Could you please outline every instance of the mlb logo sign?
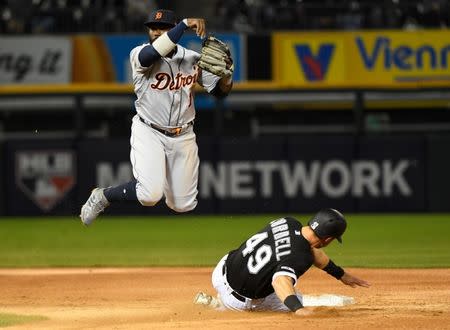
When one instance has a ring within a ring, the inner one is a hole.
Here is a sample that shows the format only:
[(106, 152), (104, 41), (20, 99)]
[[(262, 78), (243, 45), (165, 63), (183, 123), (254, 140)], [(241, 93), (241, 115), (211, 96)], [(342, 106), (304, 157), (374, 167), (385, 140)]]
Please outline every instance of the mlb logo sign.
[(325, 43), (320, 45), (317, 52), (314, 54), (309, 44), (299, 44), (295, 45), (296, 54), (301, 66), (305, 76), (306, 80), (311, 82), (318, 81), (323, 81), (326, 77), (335, 49), (335, 45), (330, 43)]
[(30, 151), (18, 151), (15, 155), (15, 177), (16, 183), (20, 190), (26, 195), (40, 208), (46, 212), (50, 211), (71, 189), (74, 185), (76, 180), (75, 156), (73, 151), (66, 150)]

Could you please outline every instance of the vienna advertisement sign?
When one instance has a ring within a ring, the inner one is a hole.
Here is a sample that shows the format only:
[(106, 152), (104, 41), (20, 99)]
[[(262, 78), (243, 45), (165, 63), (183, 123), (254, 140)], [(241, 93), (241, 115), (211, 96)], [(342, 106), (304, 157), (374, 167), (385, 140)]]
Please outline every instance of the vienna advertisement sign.
[(343, 87), (350, 85), (359, 86), (426, 86), (438, 82), (450, 82), (450, 32), (441, 30), (429, 31), (398, 31), (344, 32), (274, 33), (273, 38), (274, 63), (273, 75), (280, 84), (295, 86), (310, 86), (317, 85)]

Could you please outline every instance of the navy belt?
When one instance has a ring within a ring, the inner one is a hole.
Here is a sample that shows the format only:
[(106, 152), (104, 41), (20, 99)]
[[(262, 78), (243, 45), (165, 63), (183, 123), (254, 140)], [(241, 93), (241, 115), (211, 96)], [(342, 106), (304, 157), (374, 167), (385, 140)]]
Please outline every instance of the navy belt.
[[(232, 289), (231, 286), (230, 287), (232, 290), (231, 295), (232, 295), (238, 300), (246, 304), (247, 298), (241, 295)], [(226, 266), (225, 261), (223, 265), (222, 272), (223, 276), (226, 276)]]
[(163, 128), (156, 125), (152, 123), (148, 123), (146, 120), (139, 116), (140, 121), (154, 129), (165, 135), (169, 137), (172, 137), (180, 135), (186, 128), (194, 124), (193, 120), (186, 124), (181, 127), (176, 127), (169, 130)]

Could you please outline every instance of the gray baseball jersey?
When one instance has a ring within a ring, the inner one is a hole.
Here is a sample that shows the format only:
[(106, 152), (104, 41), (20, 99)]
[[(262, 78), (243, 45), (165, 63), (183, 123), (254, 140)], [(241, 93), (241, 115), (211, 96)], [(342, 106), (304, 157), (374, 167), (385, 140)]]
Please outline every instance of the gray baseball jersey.
[[(204, 70), (200, 70), (196, 64), (200, 56), (198, 53), (178, 45), (172, 57), (161, 57), (149, 67), (142, 67), (138, 57), (140, 50), (149, 44), (144, 44), (133, 49), (130, 54), (135, 92), (137, 96), (135, 103), (137, 114), (133, 119), (130, 142), (131, 146), (130, 157), (133, 168), (133, 174), (137, 181), (136, 188), (137, 197), (141, 204), (151, 206), (157, 203), (164, 194), (167, 206), (178, 212), (188, 212), (197, 206), (199, 157), (193, 125), (187, 125), (195, 118), (194, 95), (193, 85), (197, 82), (210, 92), (214, 89), (220, 78)], [(152, 127), (153, 124), (163, 128), (183, 127), (180, 135), (173, 137), (167, 136)]]
[(139, 116), (151, 123), (164, 127), (174, 127), (181, 126), (195, 119), (194, 93), (193, 89), (196, 82), (203, 86), (208, 92), (212, 91), (221, 77), (217, 76), (202, 69), (199, 77), (199, 69), (196, 64), (200, 56), (200, 54), (192, 50), (187, 49), (179, 45), (176, 46), (176, 52), (172, 58), (164, 57), (157, 61), (149, 68), (141, 66), (138, 57), (140, 50), (149, 44), (147, 43), (134, 48), (130, 54), (130, 60), (132, 68), (134, 88), (137, 96), (135, 103), (136, 110)]

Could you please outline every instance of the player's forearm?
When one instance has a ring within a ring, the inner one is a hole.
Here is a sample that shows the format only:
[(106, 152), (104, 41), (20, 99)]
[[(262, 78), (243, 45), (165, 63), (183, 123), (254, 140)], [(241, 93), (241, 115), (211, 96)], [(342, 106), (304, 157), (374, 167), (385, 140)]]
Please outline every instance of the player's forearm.
[(185, 19), (170, 30), (164, 33), (151, 44), (143, 48), (142, 49), (139, 54), (139, 58), (140, 64), (144, 67), (149, 67), (161, 57), (163, 57), (170, 53), (173, 50), (187, 28), (185, 21)]
[(278, 276), (273, 280), (272, 285), (276, 294), (281, 301), (284, 301), (287, 297), (291, 295), (295, 295), (295, 290), (292, 282), (292, 278), (291, 278), (287, 276)]
[(288, 276), (278, 276), (272, 281), (272, 285), (278, 298), (293, 312), (297, 312), (298, 310), (303, 309), (303, 305), (297, 296), (292, 282), (292, 278)]
[(312, 249), (312, 250), (314, 258), (314, 265), (319, 268), (323, 270), (329, 274), (337, 279), (341, 279), (344, 273), (344, 270), (340, 267), (335, 264), (334, 263), (321, 249), (313, 248)]
[(314, 264), (317, 268), (322, 269), (328, 264), (330, 259), (329, 258), (326, 254), (325, 252), (320, 249), (314, 248), (312, 248), (312, 251), (314, 259)]
[(328, 263), (323, 269), (326, 272), (330, 275), (334, 277), (339, 280), (342, 278), (345, 273), (344, 269), (338, 266), (330, 259)]
[(179, 23), (174, 27), (170, 30), (164, 33), (151, 44), (157, 52), (163, 57), (170, 53), (175, 47), (178, 42), (181, 38), (184, 32), (187, 28), (186, 19)]
[(232, 76), (227, 76), (222, 78), (221, 78), (218, 83), (220, 88), (223, 92), (227, 94), (231, 91), (233, 84)]
[(216, 86), (211, 93), (213, 95), (217, 98), (219, 99), (224, 98), (228, 95), (232, 88), (233, 84), (233, 82), (231, 76), (229, 77), (224, 77), (222, 78), (218, 81)]

